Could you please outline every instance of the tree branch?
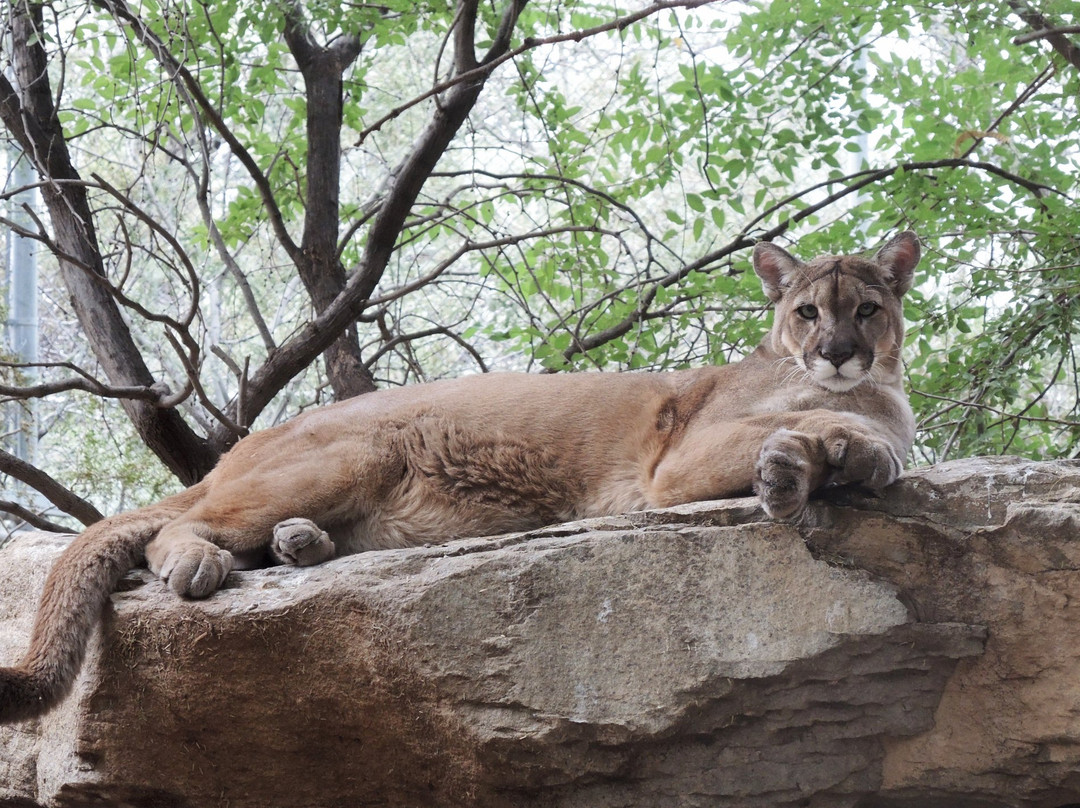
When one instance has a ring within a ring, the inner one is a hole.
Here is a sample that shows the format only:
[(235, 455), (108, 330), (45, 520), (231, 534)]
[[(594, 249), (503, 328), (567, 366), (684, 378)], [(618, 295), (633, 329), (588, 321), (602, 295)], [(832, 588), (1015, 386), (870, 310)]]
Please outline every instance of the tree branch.
[(364, 309), (377, 308), (426, 286), (434, 281), (464, 256), (471, 252), (500, 248), (536, 238), (542, 238), (563, 233), (581, 232), (614, 234), (599, 227), (586, 225), (551, 228), (482, 242), (465, 241), (459, 248), (421, 277), (366, 301), (364, 305)]
[[(468, 81), (452, 81), (440, 106), (435, 109), (432, 119), (407, 156), (392, 173), (388, 192), (370, 229), (364, 255), (358, 268), (348, 284), (359, 301), (371, 295), (382, 276), (408, 213), (436, 164), (471, 111), (492, 70), (509, 45), (510, 34), (528, 0), (510, 0), (504, 13), (500, 31), (484, 60), (484, 67), (464, 75), (476, 74)], [(456, 44), (472, 41), (465, 34), (458, 34)], [(476, 0), (462, 0), (463, 4), (475, 6)], [(476, 15), (472, 12), (458, 15), (463, 18)]]
[(186, 251), (174, 235), (166, 230), (158, 221), (148, 214), (128, 196), (114, 187), (97, 173), (90, 175), (97, 185), (109, 194), (140, 221), (166, 241), (181, 261), (187, 274), (186, 284), (191, 293), (191, 300), (186, 314), (178, 320), (170, 317), (156, 317), (147, 311), (140, 311), (141, 315), (148, 319), (155, 319), (171, 325), (178, 330), (186, 330), (199, 314), (200, 304), (200, 283), (197, 272)]
[(399, 345), (434, 336), (444, 336), (452, 340), (465, 350), (473, 359), (482, 372), (488, 372), (488, 367), (476, 349), (460, 336), (447, 327), (443, 326), (435, 326), (424, 330), (392, 337), (384, 342), (374, 354), (366, 360), (369, 367), (373, 367), (376, 362), (383, 356), (393, 350)]
[(288, 231), (268, 180), (251, 154), (238, 139), (206, 96), (198, 80), (180, 63), (164, 43), (123, 0), (94, 0), (95, 4), (104, 10), (119, 23), (130, 28), (139, 42), (152, 54), (173, 82), (182, 98), (196, 116), (204, 117), (228, 145), (233, 153), (241, 163), (256, 186), (275, 234), (288, 255), (295, 260), (300, 250)]
[(51, 521), (12, 501), (0, 500), (0, 512), (6, 512), (16, 517), (36, 529), (50, 532), (66, 534), (72, 532), (67, 527)]
[(1055, 28), (1038, 30), (1025, 34), (1014, 37), (1013, 43), (1018, 45), (1062, 34), (1073, 34), (1080, 33), (1080, 25), (1068, 25)]
[[(359, 57), (361, 42), (358, 36), (344, 35), (325, 46), (317, 43), (297, 1), (285, 4), (284, 38), (300, 69), (306, 89), (306, 174), (305, 215), (299, 255), (294, 256), (294, 263), (316, 311), (321, 312), (341, 293), (346, 283), (346, 272), (340, 258), (338, 235), (340, 227), (341, 133), (344, 114), (344, 72)], [(350, 322), (326, 350), (324, 358), (328, 379), (338, 400), (374, 390), (376, 384), (362, 361), (356, 327)]]
[(45, 472), (5, 451), (0, 450), (0, 472), (20, 481), (39, 492), (57, 507), (72, 516), (84, 525), (89, 525), (101, 520), (103, 516), (92, 504), (74, 494)]
[[(110, 291), (86, 188), (72, 162), (50, 89), (48, 63), (44, 47), (41, 3), (11, 5), (10, 48), (15, 84), (4, 77), (0, 81), (0, 118), (31, 159), (44, 182), (41, 194), (49, 213), (61, 274), (83, 331), (110, 382), (119, 387), (151, 387), (156, 383), (133, 339), (130, 331)], [(122, 399), (123, 406), (143, 441), (186, 484), (199, 480), (216, 462), (217, 455), (191, 429), (175, 409), (161, 409), (144, 400)]]
[[(1033, 34), (1026, 35), (1032, 40), (1037, 39), (1045, 39), (1051, 47), (1076, 69), (1080, 69), (1080, 50), (1068, 38), (1065, 33), (1074, 31), (1066, 31), (1051, 24), (1045, 16), (1022, 0), (1008, 0), (1009, 7), (1029, 26), (1033, 29)], [(1013, 42), (1020, 44), (1022, 37), (1017, 37)]]
[[(459, 84), (477, 81), (484, 82), (498, 66), (526, 52), (543, 46), (572, 41), (577, 42), (596, 35), (613, 31), (621, 31), (632, 24), (664, 10), (679, 8), (691, 9), (714, 3), (719, 0), (664, 0), (605, 24), (582, 30), (540, 38), (529, 38), (516, 48), (498, 53), (494, 44), (478, 66), (463, 73), (459, 73), (446, 80), (435, 85), (431, 89), (392, 109), (360, 133), (355, 145), (359, 146), (372, 134), (409, 109), (446, 92)], [(507, 48), (512, 27), (507, 28), (505, 16), (495, 43), (505, 42)]]
[(631, 218), (646, 240), (646, 250), (649, 265), (661, 263), (653, 254), (653, 244), (658, 245), (670, 253), (672, 257), (677, 258), (676, 253), (654, 234), (634, 208), (620, 201), (610, 194), (579, 179), (554, 174), (518, 173), (497, 173), (476, 168), (467, 171), (451, 172), (433, 172), (433, 176), (449, 177), (467, 175), (483, 176), (498, 180), (506, 180), (515, 179), (527, 182), (548, 182), (554, 185), (564, 185), (577, 188), (589, 195), (596, 197), (612, 207), (621, 211)]
[(149, 386), (115, 386), (107, 385), (93, 378), (87, 373), (71, 363), (17, 363), (0, 361), (0, 367), (21, 369), (30, 368), (49, 368), (62, 367), (78, 373), (80, 377), (41, 383), (30, 386), (16, 386), (0, 384), (0, 395), (13, 399), (22, 400), (45, 397), (59, 393), (74, 391), (81, 391), (105, 398), (142, 400), (157, 403), (168, 393), (168, 387), (162, 383)]
[[(472, 109), (493, 67), (483, 70), (468, 83), (455, 82), (433, 114), (432, 119), (404, 159), (391, 174), (387, 192), (369, 229), (363, 257), (339, 293), (314, 320), (277, 349), (251, 377), (248, 386), (247, 417), (254, 418), (295, 373), (297, 368), (306, 366), (354, 323), (382, 277), (408, 215), (422, 187)], [(509, 46), (509, 39), (527, 0), (510, 0), (504, 13), (499, 31), (484, 61), (493, 63)], [(214, 435), (223, 440), (229, 437), (218, 430)], [(460, 0), (475, 5), (478, 0)]]
[[(967, 168), (981, 170), (999, 177), (1028, 190), (1038, 197), (1046, 190), (1068, 198), (1067, 194), (1054, 188), (1021, 177), (989, 163), (954, 158), (934, 161), (907, 162), (886, 168), (865, 170), (843, 177), (824, 181), (792, 194), (776, 203), (750, 221), (738, 236), (725, 246), (681, 267), (642, 290), (639, 304), (632, 313), (613, 326), (572, 343), (562, 354), (567, 361), (577, 354), (586, 352), (627, 334), (632, 328), (645, 319), (657, 292), (682, 280), (692, 272), (702, 271), (738, 251), (751, 247), (758, 241), (771, 241), (801, 221), (869, 185), (891, 177), (898, 171), (924, 171), (948, 168)], [(808, 194), (838, 183), (851, 183), (816, 203), (809, 205), (764, 232), (752, 235), (755, 227), (769, 216)]]

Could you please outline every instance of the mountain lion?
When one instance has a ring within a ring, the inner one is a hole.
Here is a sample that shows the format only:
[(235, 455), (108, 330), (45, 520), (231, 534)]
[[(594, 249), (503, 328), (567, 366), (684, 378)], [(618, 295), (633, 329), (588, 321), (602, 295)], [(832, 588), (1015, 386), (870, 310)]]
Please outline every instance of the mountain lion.
[(142, 560), (180, 596), (203, 599), (219, 588), (230, 571), (268, 562), (306, 566), (326, 561), (336, 553), (407, 546), (527, 529), (561, 521), (757, 492), (768, 515), (782, 519), (800, 514), (813, 490), (831, 483), (859, 483), (878, 490), (898, 477), (914, 436), (914, 419), (901, 384), (902, 297), (921, 253), (915, 234), (903, 231), (870, 258), (824, 255), (804, 264), (777, 246), (762, 242), (754, 248), (753, 265), (775, 307), (775, 324), (760, 346), (744, 360), (723, 366), (657, 373), (490, 374), (380, 391), (321, 408), (241, 440), (203, 481), (155, 505), (101, 521), (89, 528), (61, 554), (47, 578), (28, 651), (16, 667), (0, 668), (0, 722), (40, 715), (64, 697), (78, 672), (89, 636), (117, 580)]

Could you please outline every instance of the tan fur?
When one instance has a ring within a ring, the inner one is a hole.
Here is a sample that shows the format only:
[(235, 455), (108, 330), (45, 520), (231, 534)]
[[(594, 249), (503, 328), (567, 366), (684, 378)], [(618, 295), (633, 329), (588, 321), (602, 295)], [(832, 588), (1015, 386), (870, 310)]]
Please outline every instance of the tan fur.
[(119, 577), (143, 559), (183, 597), (206, 597), (217, 589), (234, 565), (320, 563), (336, 553), (395, 547), (537, 527), (546, 523), (758, 492), (769, 515), (782, 518), (799, 514), (813, 489), (840, 481), (880, 488), (897, 477), (914, 436), (914, 420), (902, 389), (899, 353), (903, 332), (900, 302), (920, 253), (915, 235), (902, 232), (873, 258), (822, 256), (805, 265), (774, 245), (758, 244), (754, 266), (777, 310), (772, 332), (748, 358), (730, 365), (666, 373), (492, 374), (377, 392), (313, 411), (241, 441), (200, 484), (155, 506), (94, 524), (62, 554), (48, 578), (28, 652), (15, 668), (0, 668), (0, 722), (43, 713), (67, 693), (81, 662), (87, 638)]

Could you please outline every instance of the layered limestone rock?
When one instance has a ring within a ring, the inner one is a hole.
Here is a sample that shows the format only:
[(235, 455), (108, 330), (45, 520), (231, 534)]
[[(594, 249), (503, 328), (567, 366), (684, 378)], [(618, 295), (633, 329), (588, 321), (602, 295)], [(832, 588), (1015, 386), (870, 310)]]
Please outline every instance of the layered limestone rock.
[[(1080, 802), (1080, 465), (1076, 464), (976, 459), (910, 472), (881, 498), (835, 490), (792, 525), (769, 522), (751, 499), (709, 503), (561, 526), (527, 534), (352, 556), (310, 569), (281, 568), (232, 574), (225, 589), (205, 602), (181, 602), (146, 572), (132, 573), (115, 596), (72, 697), (46, 718), (0, 728), (0, 806), (114, 805), (157, 806), (581, 806), (1052, 806)], [(44, 574), (64, 542), (39, 534), (19, 537), (0, 551), (0, 662), (13, 660), (24, 645)]]

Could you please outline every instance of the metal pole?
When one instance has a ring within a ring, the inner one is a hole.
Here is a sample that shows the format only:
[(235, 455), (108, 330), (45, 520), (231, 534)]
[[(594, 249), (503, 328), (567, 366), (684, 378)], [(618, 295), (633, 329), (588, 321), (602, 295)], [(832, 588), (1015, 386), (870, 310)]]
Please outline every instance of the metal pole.
[[(36, 257), (33, 241), (8, 230), (8, 335), (11, 352), (17, 362), (32, 364), (38, 362), (39, 331)], [(37, 439), (36, 401), (30, 400), (14, 406), (15, 455), (31, 463), (35, 461)], [(31, 163), (14, 146), (9, 153), (10, 164), (9, 185), (10, 190), (26, 188), (35, 182), (35, 173)], [(35, 226), (25, 208), (35, 205), (36, 193), (30, 189), (19, 193), (10, 200), (9, 219), (30, 231)], [(23, 380), (29, 384), (35, 383), (39, 377), (38, 368), (28, 367), (22, 371)]]

